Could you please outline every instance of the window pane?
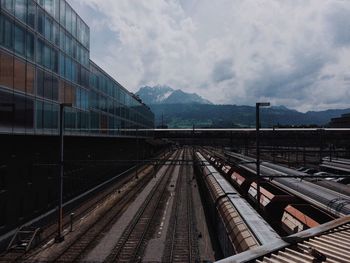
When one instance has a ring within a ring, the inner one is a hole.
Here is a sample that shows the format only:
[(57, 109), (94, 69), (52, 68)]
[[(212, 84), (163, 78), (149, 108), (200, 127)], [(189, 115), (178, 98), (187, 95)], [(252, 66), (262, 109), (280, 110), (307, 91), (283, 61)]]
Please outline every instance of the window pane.
[(25, 76), (26, 74), (25, 63), (18, 59), (15, 59), (14, 62), (14, 89), (25, 92)]
[(3, 16), (1, 16), (0, 25), (0, 26), (2, 29), (0, 32), (1, 32), (0, 43), (1, 44), (5, 47), (9, 49), (12, 49), (13, 45), (12, 34), (13, 26), (12, 22)]
[(53, 15), (56, 20), (59, 21), (59, 17), (60, 5), (59, 7), (60, 0), (53, 0), (54, 4), (53, 5), (54, 10), (53, 11)]
[(25, 125), (26, 129), (33, 129), (34, 123), (34, 104), (33, 99), (29, 98), (26, 98), (26, 110)]
[(13, 117), (14, 113), (13, 110), (13, 95), (14, 94), (3, 91), (0, 90), (0, 129), (4, 129), (4, 128), (8, 129), (8, 128), (12, 129)]
[(63, 50), (64, 52), (65, 48), (65, 34), (63, 29), (61, 29), (60, 32), (60, 46), (61, 50)]
[(65, 77), (70, 80), (71, 80), (72, 70), (72, 62), (70, 58), (68, 57), (66, 57), (65, 60)]
[(65, 85), (64, 81), (60, 80), (59, 83), (59, 101), (60, 103), (64, 103), (64, 88), (65, 90), (64, 85)]
[(53, 38), (52, 36), (53, 24), (51, 17), (50, 19), (46, 14), (45, 19), (45, 35), (46, 39), (50, 40), (51, 42)]
[(27, 23), (30, 27), (34, 28), (35, 24), (35, 20), (36, 6), (34, 2), (32, 1), (34, 0), (29, 0), (28, 5), (28, 12)]
[(45, 16), (44, 12), (40, 9), (38, 9), (38, 23), (37, 21), (38, 32), (43, 35), (44, 35), (45, 23)]
[(76, 91), (75, 105), (77, 108), (81, 108), (81, 100), (80, 102), (81, 96), (81, 92), (80, 88), (77, 88)]
[(66, 5), (66, 21), (65, 26), (66, 24), (66, 28), (70, 33), (72, 30), (71, 31), (72, 27), (72, 11), (69, 5)]
[(41, 101), (36, 101), (36, 127), (39, 129), (43, 129), (43, 102)]
[(64, 27), (65, 25), (65, 1), (60, 1), (60, 22)]
[(76, 37), (77, 29), (77, 16), (75, 12), (73, 12), (72, 15), (72, 35)]
[(45, 44), (44, 47), (44, 66), (49, 69), (51, 69), (51, 51), (50, 47)]
[(45, 97), (44, 96), (44, 73), (41, 69), (37, 68), (37, 76), (36, 80), (37, 86), (37, 96)]
[(53, 76), (52, 81), (52, 100), (57, 101), (58, 101), (58, 96), (59, 96), (58, 92), (59, 86), (58, 82), (58, 78), (57, 78)]
[(7, 54), (3, 52), (1, 52), (0, 65), (0, 85), (2, 85), (8, 88), (13, 88), (13, 66), (14, 68), (13, 60), (13, 56)]
[(67, 103), (72, 103), (73, 105), (73, 102), (72, 87), (68, 84), (66, 82), (65, 86), (64, 97), (64, 102)]
[(55, 44), (55, 45), (59, 46), (60, 45), (60, 41), (59, 34), (60, 33), (58, 24), (54, 22), (53, 27), (53, 35), (52, 40)]
[(13, 7), (14, 1), (12, 0), (3, 0), (2, 3), (3, 6), (8, 12), (13, 13), (14, 8)]
[(58, 51), (54, 49), (52, 49), (51, 52), (51, 70), (57, 73), (58, 71)]
[(44, 128), (49, 129), (51, 129), (53, 125), (52, 112), (52, 104), (51, 104), (44, 102)]
[(59, 113), (59, 105), (55, 104), (53, 104), (52, 107), (52, 128), (54, 129), (58, 129), (58, 123), (59, 119), (58, 121)]
[(44, 97), (48, 99), (52, 99), (52, 75), (49, 73), (45, 72), (44, 77)]
[(44, 51), (44, 42), (40, 39), (38, 39), (37, 44), (37, 50), (36, 54), (37, 60), (36, 58), (37, 63), (42, 64), (40, 65), (44, 65), (43, 53)]
[(53, 14), (53, 0), (45, 0), (44, 3), (44, 7), (47, 12), (51, 14)]
[(33, 61), (34, 61), (34, 35), (32, 33), (28, 32), (27, 31), (27, 35), (26, 52), (27, 58)]
[(26, 23), (27, 11), (27, 0), (15, 0), (15, 14), (17, 18), (18, 18), (25, 23)]
[(59, 74), (62, 76), (66, 75), (65, 74), (65, 58), (63, 54), (63, 53), (60, 52), (60, 70)]
[(35, 70), (33, 65), (28, 63), (27, 62), (26, 73), (26, 92), (30, 94), (33, 94), (34, 90), (34, 78)]
[(19, 25), (15, 25), (15, 52), (20, 53), (18, 54), (24, 55), (25, 53), (25, 33), (24, 29), (22, 29)]
[(25, 116), (26, 116), (25, 112), (26, 108), (26, 101), (24, 96), (15, 95), (14, 97), (15, 105), (14, 110), (15, 108), (14, 121), (14, 128), (23, 129), (25, 128), (26, 124)]

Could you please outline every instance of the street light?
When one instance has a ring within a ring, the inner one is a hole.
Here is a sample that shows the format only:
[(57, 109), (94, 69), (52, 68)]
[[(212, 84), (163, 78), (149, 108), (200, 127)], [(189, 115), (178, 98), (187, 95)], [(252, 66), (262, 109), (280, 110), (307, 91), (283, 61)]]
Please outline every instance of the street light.
[(256, 105), (256, 174), (257, 194), (257, 209), (259, 212), (260, 208), (260, 107), (269, 107), (271, 103), (267, 102), (257, 102)]
[(63, 186), (64, 164), (64, 108), (67, 107), (72, 107), (72, 103), (61, 103), (60, 106), (60, 112), (59, 116), (60, 126), (59, 130), (60, 142), (60, 151), (59, 172), (59, 179), (58, 190), (59, 194), (58, 211), (58, 232), (56, 237), (55, 240), (57, 243), (64, 241), (63, 230), (62, 232), (63, 224)]

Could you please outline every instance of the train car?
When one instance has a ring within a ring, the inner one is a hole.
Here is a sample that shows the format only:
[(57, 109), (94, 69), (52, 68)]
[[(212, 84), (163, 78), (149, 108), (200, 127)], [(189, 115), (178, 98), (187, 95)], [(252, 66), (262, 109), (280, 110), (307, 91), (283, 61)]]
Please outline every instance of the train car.
[(209, 217), (216, 233), (224, 256), (228, 256), (248, 250), (280, 239), (279, 235), (271, 228), (268, 224), (232, 186), (198, 151), (195, 155), (197, 161), (195, 167), (201, 188), (205, 193), (202, 195), (205, 199), (206, 208), (209, 208)]
[[(260, 182), (260, 208), (264, 213), (265, 217), (270, 221), (274, 223), (281, 221), (282, 215), (285, 207), (289, 204), (297, 202), (297, 198), (280, 188), (268, 182)], [(253, 205), (257, 203), (257, 185), (254, 181), (250, 187), (248, 193), (248, 198), (252, 201)]]
[(281, 226), (284, 231), (289, 235), (305, 230), (309, 228), (315, 227), (335, 219), (336, 218), (327, 213), (322, 211), (316, 207), (308, 204), (289, 204), (284, 210), (283, 216), (281, 222)]

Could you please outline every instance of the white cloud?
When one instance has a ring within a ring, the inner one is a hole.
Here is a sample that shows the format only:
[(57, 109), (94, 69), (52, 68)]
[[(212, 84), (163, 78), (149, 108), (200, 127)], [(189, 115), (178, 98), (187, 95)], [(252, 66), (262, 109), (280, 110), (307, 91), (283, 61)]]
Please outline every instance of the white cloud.
[(72, 5), (91, 27), (91, 54), (93, 59), (128, 89), (136, 92), (141, 85), (164, 84), (190, 92), (195, 92), (217, 103), (253, 104), (256, 100), (265, 99), (275, 104), (281, 104), (301, 110), (349, 107), (350, 41), (350, 1), (328, 0), (193, 0), (71, 0)]

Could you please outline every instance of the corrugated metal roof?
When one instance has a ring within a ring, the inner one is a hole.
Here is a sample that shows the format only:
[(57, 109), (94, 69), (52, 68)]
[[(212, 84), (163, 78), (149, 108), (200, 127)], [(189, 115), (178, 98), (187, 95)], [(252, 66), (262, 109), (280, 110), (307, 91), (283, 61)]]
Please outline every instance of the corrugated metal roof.
[(317, 236), (301, 242), (294, 246), (288, 247), (270, 255), (265, 257), (261, 260), (256, 260), (257, 263), (267, 263), (312, 262), (342, 262), (346, 263), (350, 262), (350, 224), (346, 224), (346, 225), (336, 228), (320, 236)]
[(329, 262), (333, 263), (335, 262), (346, 263), (350, 262), (350, 216), (346, 216), (321, 225), (292, 235), (284, 238), (281, 240), (235, 255), (219, 261), (217, 262), (224, 263), (280, 263), (307, 262)]

